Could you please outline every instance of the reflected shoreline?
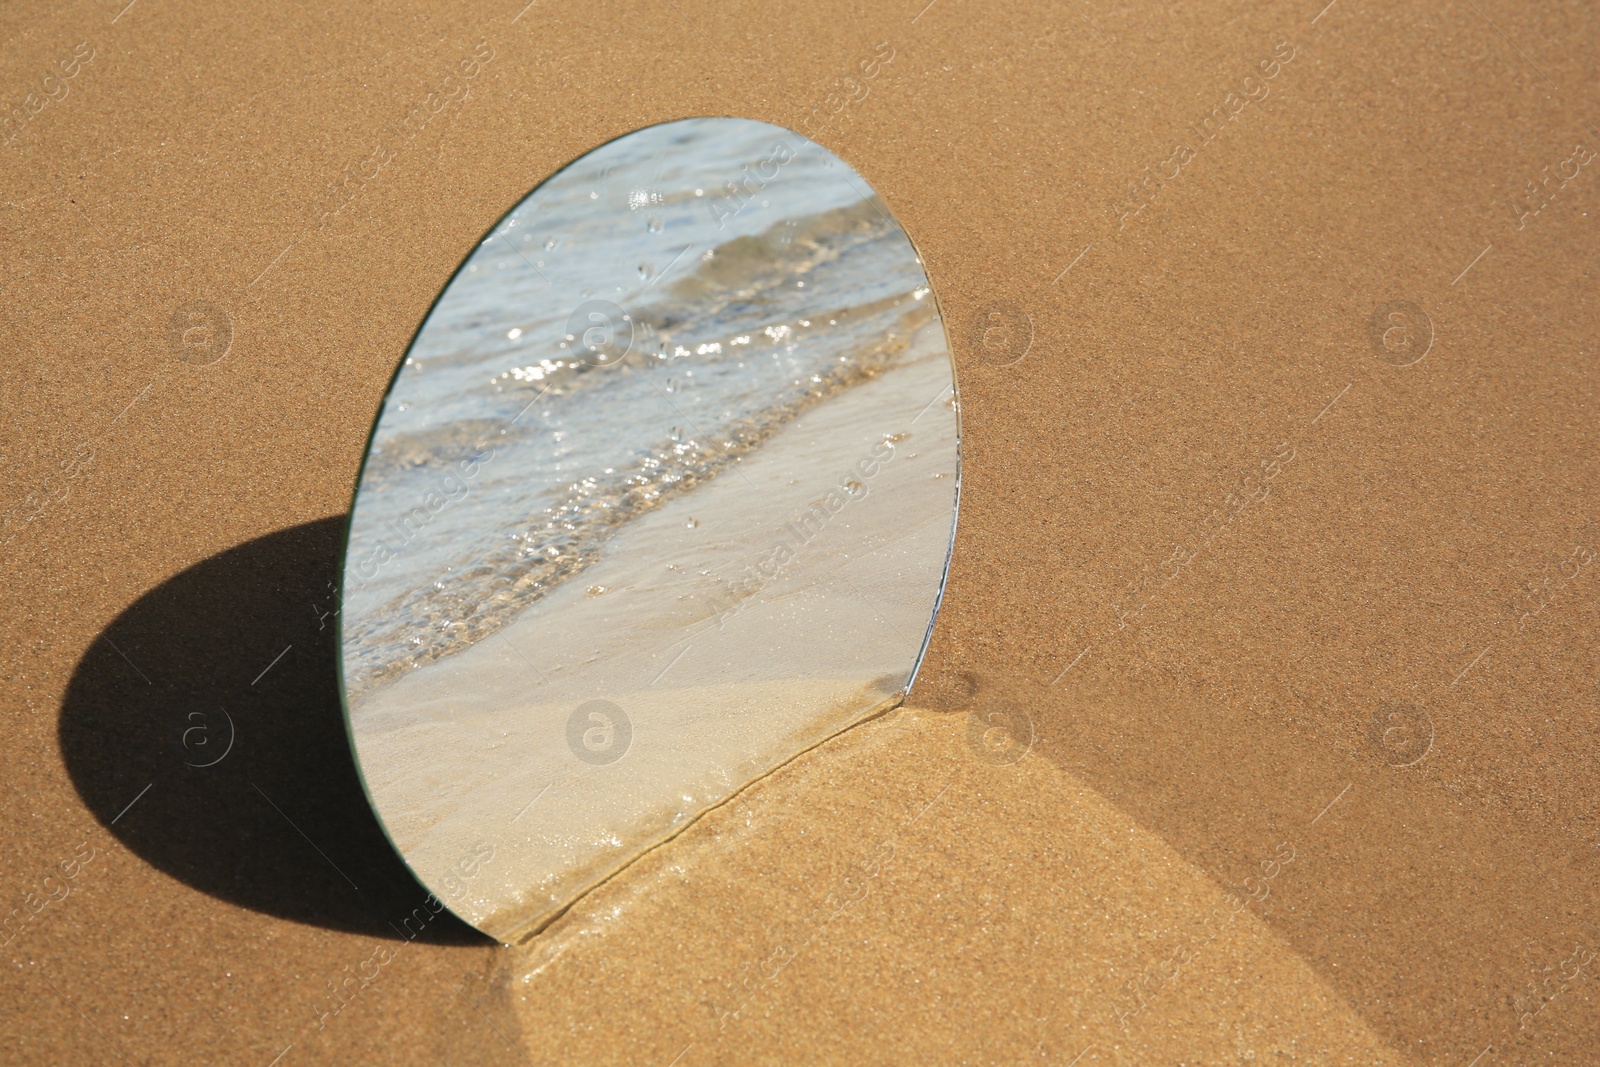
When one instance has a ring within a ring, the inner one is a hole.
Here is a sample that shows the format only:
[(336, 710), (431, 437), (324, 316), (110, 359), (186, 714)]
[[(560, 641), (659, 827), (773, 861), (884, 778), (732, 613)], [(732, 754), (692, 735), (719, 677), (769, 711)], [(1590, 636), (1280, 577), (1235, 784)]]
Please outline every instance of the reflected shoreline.
[[(465, 260), (419, 331), (385, 399), (352, 509), (341, 620), (344, 702), (363, 784), (388, 837), (418, 877), (466, 921), (501, 939), (520, 935), (778, 765), (904, 697), (925, 651), (950, 559), (959, 491), (959, 425), (950, 341), (916, 249), (876, 195), (839, 159), (814, 145), (786, 159), (782, 180), (725, 217), (705, 210), (704, 192), (792, 132), (748, 119), (690, 119), (638, 131), (579, 159), (528, 195)], [(461, 860), (480, 852), (494, 857), (464, 877)]]

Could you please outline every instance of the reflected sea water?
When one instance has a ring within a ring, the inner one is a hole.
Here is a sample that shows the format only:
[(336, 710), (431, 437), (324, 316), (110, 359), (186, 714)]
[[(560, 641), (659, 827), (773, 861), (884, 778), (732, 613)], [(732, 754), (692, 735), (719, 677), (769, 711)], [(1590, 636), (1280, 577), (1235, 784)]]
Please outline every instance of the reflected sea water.
[(801, 411), (890, 367), (916, 329), (936, 317), (919, 260), (879, 200), (835, 157), (790, 132), (753, 121), (689, 120), (606, 145), (555, 176), (509, 215), (465, 262), (413, 344), (382, 410), (356, 502), (344, 593), (346, 686), (353, 696), (479, 640), (558, 585), (583, 573), (615, 530), (736, 462)]

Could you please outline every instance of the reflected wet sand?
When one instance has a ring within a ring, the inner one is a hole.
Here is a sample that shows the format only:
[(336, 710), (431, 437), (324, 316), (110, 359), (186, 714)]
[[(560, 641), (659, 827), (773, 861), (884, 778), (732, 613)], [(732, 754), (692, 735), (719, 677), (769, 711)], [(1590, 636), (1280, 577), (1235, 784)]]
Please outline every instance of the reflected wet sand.
[[(660, 508), (614, 538), (603, 561), (533, 606), (496, 636), (368, 695), (358, 704), (358, 737), (367, 786), (398, 850), (464, 919), (505, 942), (527, 937), (575, 896), (793, 754), (877, 711), (904, 691), (909, 662), (927, 625), (938, 587), (924, 581), (947, 550), (951, 520), (946, 486), (954, 484), (955, 421), (918, 416), (948, 400), (949, 356), (937, 322), (924, 328), (897, 368), (798, 418), (729, 475)], [(808, 504), (852, 473), (859, 457), (878, 457), (857, 498), (800, 531), (793, 558), (750, 589), (735, 583), (786, 534), (777, 519), (807, 514)], [(568, 729), (573, 711), (595, 699), (608, 705), (594, 730), (626, 730), (587, 759)], [(751, 499), (759, 500), (759, 521), (750, 522)]]

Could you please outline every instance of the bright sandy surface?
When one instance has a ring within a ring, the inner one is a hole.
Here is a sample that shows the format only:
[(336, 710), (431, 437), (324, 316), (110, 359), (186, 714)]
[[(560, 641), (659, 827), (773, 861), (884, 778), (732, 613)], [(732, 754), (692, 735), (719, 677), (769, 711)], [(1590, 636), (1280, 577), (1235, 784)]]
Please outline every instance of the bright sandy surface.
[[(0, 154), (5, 423), (0, 631), (3, 910), (35, 915), (0, 955), (0, 1061), (28, 1064), (667, 1064), (748, 1063), (1141, 1065), (1386, 1062), (1445, 1067), (1588, 1064), (1600, 1033), (1600, 922), (1600, 573), (1574, 547), (1598, 554), (1600, 168), (1564, 162), (1596, 142), (1599, 8), (1588, 0), (1132, 4), (987, 2), (574, 4), (192, 5), (125, 1), (0, 7), (3, 108), (30, 114)], [(336, 844), (367, 813), (359, 794), (324, 805), (316, 781), (343, 752), (329, 612), (340, 534), (375, 411), (411, 337), (463, 257), (533, 185), (599, 144), (650, 123), (728, 113), (809, 129), (872, 184), (925, 260), (960, 365), (963, 515), (944, 604), (911, 704), (956, 710), (871, 721), (830, 740), (750, 794), (722, 807), (601, 889), (516, 956), (491, 943), (400, 938), (367, 859)], [(1034, 749), (1009, 767), (968, 757), (960, 679), (1033, 716)], [(1168, 981), (1162, 964), (1287, 841), (1297, 853), (1253, 904)], [(178, 360), (168, 334), (175, 310), (203, 299), (230, 315), (231, 350), (209, 367)], [(190, 711), (224, 708), (241, 728), (216, 790), (179, 747)], [(1032, 350), (1007, 367), (972, 339), (1000, 304), (1031, 322)], [(1406, 366), (1371, 339), (1375, 312), (1399, 301), (1423, 310), (1408, 328), (1427, 356)], [(325, 1027), (311, 1004), (383, 948), (400, 954)], [(1232, 95), (1240, 112), (1170, 180), (1173, 146)], [(99, 850), (61, 901), (41, 882), (81, 845)], [(1243, 82), (1283, 40), (1297, 51), (1258, 101)], [(1148, 1007), (1118, 1027), (1116, 991), (1154, 972)], [(470, 83), (446, 83), (481, 40), (495, 55)], [(1295, 452), (1262, 500), (1253, 481), (1285, 443)], [(192, 574), (225, 555), (245, 563), (196, 593)], [(96, 53), (69, 82), (54, 81), (81, 41)], [(274, 548), (313, 525), (320, 555)], [(76, 722), (91, 759), (69, 760), (63, 733)], [(182, 847), (202, 830), (229, 859)]]

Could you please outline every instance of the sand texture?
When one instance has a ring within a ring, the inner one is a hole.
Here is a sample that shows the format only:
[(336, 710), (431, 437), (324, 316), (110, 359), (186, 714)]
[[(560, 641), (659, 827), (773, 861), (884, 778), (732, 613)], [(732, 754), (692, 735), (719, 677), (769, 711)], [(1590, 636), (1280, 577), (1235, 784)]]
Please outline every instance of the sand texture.
[[(1394, 1063), (1452, 1067), (1595, 1062), (1600, 1041), (1599, 436), (1595, 435), (1600, 276), (1600, 10), (1578, 2), (1063, 4), (569, 4), (218, 7), (140, 2), (8, 5), (0, 14), (3, 405), (4, 705), (0, 1061), (24, 1063), (1045, 1063)], [(343, 524), (372, 420), (398, 360), (448, 278), (496, 219), (550, 173), (607, 140), (656, 121), (729, 113), (782, 124), (816, 138), (859, 171), (917, 245), (956, 349), (963, 438), (961, 523), (942, 612), (910, 704), (814, 748), (595, 890), (531, 943), (508, 952), (431, 908), (369, 813), (344, 742), (331, 637)]]

